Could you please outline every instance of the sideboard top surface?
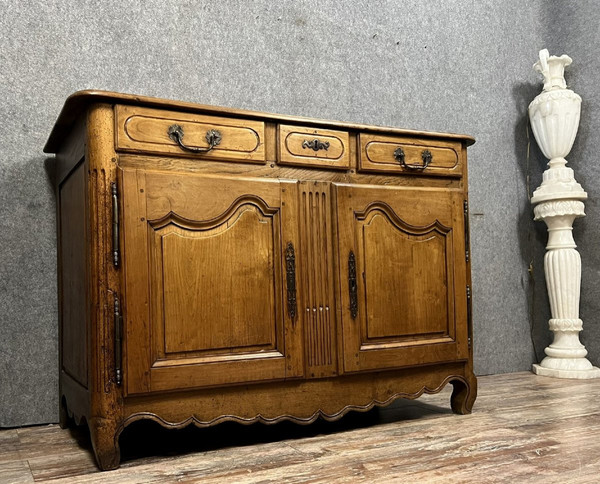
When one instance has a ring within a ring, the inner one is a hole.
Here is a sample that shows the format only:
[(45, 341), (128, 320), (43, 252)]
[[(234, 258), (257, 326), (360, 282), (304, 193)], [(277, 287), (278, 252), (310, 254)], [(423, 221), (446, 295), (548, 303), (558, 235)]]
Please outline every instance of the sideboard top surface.
[(44, 153), (57, 153), (64, 137), (69, 132), (73, 124), (89, 105), (97, 103), (123, 104), (176, 110), (195, 113), (224, 115), (292, 124), (301, 123), (322, 127), (347, 129), (433, 138), (452, 139), (465, 142), (468, 146), (474, 143), (475, 139), (469, 135), (444, 133), (403, 129), (316, 119), (267, 113), (206, 105), (106, 91), (94, 90), (83, 90), (74, 93), (68, 97), (52, 130), (44, 149)]

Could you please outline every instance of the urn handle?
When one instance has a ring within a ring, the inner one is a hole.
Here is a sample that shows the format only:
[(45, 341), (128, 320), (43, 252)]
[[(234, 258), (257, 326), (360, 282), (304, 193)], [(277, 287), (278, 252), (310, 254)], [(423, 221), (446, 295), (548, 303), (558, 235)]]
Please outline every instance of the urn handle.
[(222, 136), (218, 130), (212, 129), (206, 132), (206, 136), (205, 137), (208, 143), (208, 148), (188, 146), (183, 143), (184, 130), (179, 124), (174, 124), (169, 127), (167, 132), (168, 136), (180, 146), (184, 150), (194, 153), (209, 153), (213, 148), (221, 143)]
[(394, 157), (404, 168), (412, 170), (425, 170), (429, 166), (432, 161), (433, 157), (431, 151), (426, 149), (421, 152), (421, 157), (423, 161), (423, 164), (410, 164), (406, 163), (404, 150), (399, 146), (394, 152)]

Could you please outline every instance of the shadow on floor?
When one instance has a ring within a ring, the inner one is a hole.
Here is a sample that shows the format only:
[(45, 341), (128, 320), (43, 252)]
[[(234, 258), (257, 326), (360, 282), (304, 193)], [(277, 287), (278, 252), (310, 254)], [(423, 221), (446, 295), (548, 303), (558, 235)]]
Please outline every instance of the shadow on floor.
[[(128, 426), (120, 436), (121, 463), (125, 465), (129, 462), (169, 456), (181, 456), (194, 453), (292, 440), (339, 433), (396, 422), (436, 417), (452, 413), (450, 407), (433, 405), (420, 400), (415, 401), (399, 399), (386, 407), (376, 408), (366, 412), (350, 412), (339, 420), (331, 422), (320, 419), (309, 425), (301, 425), (286, 421), (271, 425), (257, 423), (246, 425), (228, 421), (210, 428), (199, 428), (192, 425), (182, 429), (167, 429), (152, 421), (146, 420), (137, 421)], [(72, 421), (69, 426), (71, 437), (82, 448), (93, 454), (87, 425), (75, 426)]]
[(320, 419), (309, 425), (301, 425), (286, 421), (271, 425), (258, 423), (247, 425), (231, 422), (225, 422), (216, 426), (207, 428), (198, 428), (193, 425), (177, 430), (166, 429), (151, 421), (137, 421), (125, 429), (120, 438), (122, 462), (148, 457), (182, 455), (221, 449), (307, 438), (344, 432), (375, 426), (397, 421), (404, 421), (451, 413), (451, 409), (427, 404), (400, 400), (384, 408), (375, 408), (367, 412), (350, 412), (338, 421), (330, 422)]

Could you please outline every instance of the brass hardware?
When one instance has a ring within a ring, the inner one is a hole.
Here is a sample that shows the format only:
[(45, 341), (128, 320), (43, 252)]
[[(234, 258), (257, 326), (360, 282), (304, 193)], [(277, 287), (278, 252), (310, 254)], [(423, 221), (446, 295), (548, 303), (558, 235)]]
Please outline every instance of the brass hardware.
[(467, 306), (467, 313), (468, 335), (468, 346), (471, 350), (472, 342), (472, 300), (471, 289), (469, 285), (466, 286)]
[(432, 153), (428, 150), (423, 150), (421, 154), (422, 159), (424, 164), (423, 167), (424, 170), (431, 162), (432, 160)]
[(288, 297), (288, 312), (291, 319), (295, 319), (297, 311), (296, 290), (295, 263), (295, 253), (293, 243), (288, 242), (285, 255), (286, 265), (287, 299)]
[(119, 250), (119, 218), (118, 195), (117, 185), (115, 182), (111, 182), (112, 206), (112, 245), (113, 265), (118, 268), (119, 262), (120, 257)]
[(465, 238), (465, 255), (467, 264), (470, 260), (470, 233), (469, 218), (469, 214), (468, 201), (464, 200), (463, 204), (464, 212), (464, 216)]
[(399, 146), (394, 152), (394, 157), (404, 168), (414, 170), (424, 170), (428, 167), (432, 160), (432, 153), (428, 150), (422, 150), (421, 156), (423, 161), (423, 165), (409, 164), (405, 163), (405, 155), (404, 150)]
[(114, 331), (115, 337), (114, 341), (115, 345), (114, 347), (115, 369), (115, 381), (117, 385), (121, 385), (122, 379), (122, 318), (119, 299), (116, 293), (114, 295)]
[(205, 137), (208, 143), (208, 148), (196, 147), (188, 146), (183, 143), (183, 138), (184, 134), (183, 129), (180, 125), (175, 124), (168, 127), (168, 136), (174, 141), (183, 149), (195, 153), (207, 153), (213, 149), (216, 146), (220, 144), (222, 138), (221, 133), (217, 130), (212, 129), (207, 132)]
[(397, 161), (403, 165), (406, 166), (405, 161), (405, 155), (404, 150), (400, 147), (398, 147), (394, 152), (394, 157), (396, 160)]
[(327, 151), (330, 145), (330, 143), (326, 141), (327, 142), (323, 142), (317, 139), (313, 139), (312, 141), (304, 140), (302, 146), (305, 149), (309, 148), (315, 151), (318, 151), (322, 149), (326, 151)]
[(355, 256), (352, 249), (349, 254), (348, 261), (348, 281), (349, 287), (350, 307), (350, 311), (352, 319), (356, 319), (358, 312), (358, 301), (357, 288), (356, 267), (356, 263)]

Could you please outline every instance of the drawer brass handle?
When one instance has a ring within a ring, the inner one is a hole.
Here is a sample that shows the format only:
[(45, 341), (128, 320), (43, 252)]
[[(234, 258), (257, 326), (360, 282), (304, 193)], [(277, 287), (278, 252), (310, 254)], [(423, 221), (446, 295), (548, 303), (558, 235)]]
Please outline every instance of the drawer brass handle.
[(184, 134), (183, 129), (180, 125), (175, 124), (168, 127), (168, 136), (180, 146), (184, 150), (194, 153), (207, 153), (213, 149), (213, 148), (221, 143), (222, 136), (218, 130), (210, 129), (206, 134), (206, 139), (209, 145), (208, 148), (196, 147), (188, 146), (183, 143), (183, 138)]
[(314, 150), (315, 152), (320, 150), (322, 149), (327, 151), (331, 143), (327, 142), (328, 141), (323, 142), (317, 139), (313, 139), (312, 141), (304, 140), (302, 146), (305, 149), (309, 148), (310, 149)]
[(356, 319), (358, 312), (358, 298), (357, 289), (356, 266), (356, 261), (355, 256), (353, 251), (351, 250), (349, 254), (348, 261), (348, 282), (349, 290), (350, 308), (350, 312), (352, 319)]
[(405, 168), (413, 170), (424, 170), (428, 167), (432, 160), (432, 153), (428, 150), (422, 150), (421, 156), (423, 161), (423, 165), (409, 164), (405, 163), (405, 155), (404, 150), (399, 146), (394, 153), (394, 158)]

